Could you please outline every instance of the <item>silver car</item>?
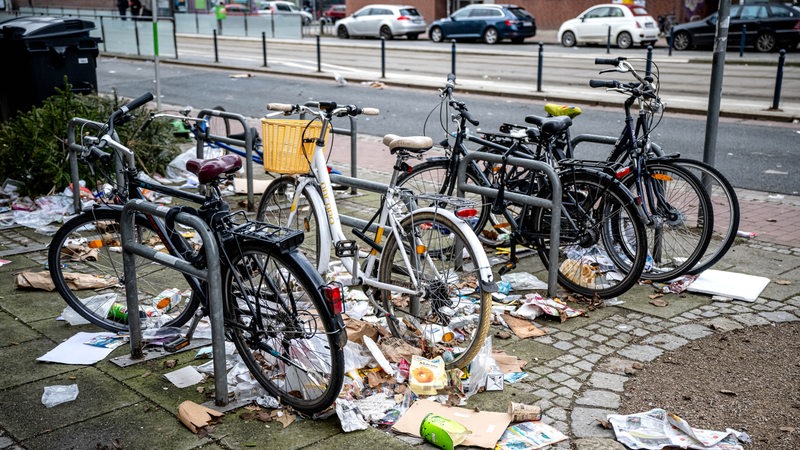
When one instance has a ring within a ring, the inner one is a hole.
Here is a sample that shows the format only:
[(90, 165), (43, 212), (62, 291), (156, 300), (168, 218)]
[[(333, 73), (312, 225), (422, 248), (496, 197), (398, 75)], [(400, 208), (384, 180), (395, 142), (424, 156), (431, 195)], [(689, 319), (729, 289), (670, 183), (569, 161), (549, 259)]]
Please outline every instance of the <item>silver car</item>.
[(398, 36), (405, 36), (411, 40), (417, 39), (419, 35), (426, 31), (426, 22), (417, 9), (410, 6), (376, 4), (363, 7), (352, 15), (338, 21), (336, 29), (338, 37), (344, 39), (357, 36), (370, 37), (382, 37), (388, 40)]

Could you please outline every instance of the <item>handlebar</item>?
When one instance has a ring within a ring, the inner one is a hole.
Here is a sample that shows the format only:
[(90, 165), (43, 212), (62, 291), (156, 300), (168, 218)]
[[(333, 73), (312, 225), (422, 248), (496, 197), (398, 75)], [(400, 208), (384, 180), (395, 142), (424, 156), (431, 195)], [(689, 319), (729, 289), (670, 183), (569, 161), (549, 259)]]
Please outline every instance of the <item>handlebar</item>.
[[(267, 104), (267, 110), (281, 112), (285, 115), (290, 115), (296, 113), (309, 113), (318, 117), (327, 116), (328, 118), (333, 117), (353, 116), (362, 115), (379, 115), (381, 111), (377, 108), (367, 107), (362, 108), (355, 105), (348, 105), (340, 106), (333, 102), (309, 102), (304, 105), (295, 104), (273, 103)], [(318, 110), (312, 109), (317, 107)]]
[(598, 65), (609, 65), (616, 66), (620, 65), (621, 61), (624, 61), (628, 58), (622, 57), (619, 57), (610, 59), (602, 58), (596, 58), (595, 60), (595, 64)]
[(474, 126), (479, 126), (480, 122), (471, 115), (464, 103), (453, 99), (452, 95), (455, 84), (455, 74), (451, 73), (448, 74), (445, 86), (441, 91), (441, 96), (447, 99), (450, 106), (457, 110), (462, 117)]
[(616, 80), (605, 80), (593, 79), (589, 81), (590, 87), (595, 88), (603, 87), (606, 88), (616, 88), (620, 86), (620, 82)]

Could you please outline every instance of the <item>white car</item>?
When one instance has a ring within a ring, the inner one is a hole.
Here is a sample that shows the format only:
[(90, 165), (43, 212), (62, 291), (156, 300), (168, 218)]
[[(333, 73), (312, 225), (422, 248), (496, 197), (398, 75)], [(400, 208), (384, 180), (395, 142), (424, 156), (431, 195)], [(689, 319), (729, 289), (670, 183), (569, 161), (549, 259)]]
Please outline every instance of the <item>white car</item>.
[(259, 4), (259, 14), (266, 14), (291, 15), (301, 16), (303, 25), (309, 25), (313, 20), (313, 15), (300, 9), (294, 3), (286, 1), (261, 1)]
[(600, 4), (592, 7), (583, 12), (576, 18), (568, 20), (561, 25), (558, 32), (558, 40), (566, 47), (589, 43), (606, 44), (609, 38), (609, 26), (611, 42), (616, 44), (620, 48), (625, 49), (635, 45), (645, 46), (654, 44), (659, 38), (659, 30), (656, 22), (643, 7), (633, 4)]
[(357, 36), (370, 37), (382, 37), (388, 40), (398, 36), (405, 36), (411, 40), (417, 39), (419, 35), (426, 31), (426, 23), (422, 15), (412, 6), (375, 4), (363, 7), (350, 16), (339, 20), (336, 25), (337, 37), (344, 39)]

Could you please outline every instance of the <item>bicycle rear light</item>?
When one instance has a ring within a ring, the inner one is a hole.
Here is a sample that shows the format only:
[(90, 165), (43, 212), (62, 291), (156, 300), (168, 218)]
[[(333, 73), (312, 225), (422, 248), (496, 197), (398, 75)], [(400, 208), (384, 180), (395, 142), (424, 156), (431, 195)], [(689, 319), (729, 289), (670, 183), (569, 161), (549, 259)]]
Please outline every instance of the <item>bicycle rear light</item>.
[(343, 291), (343, 287), (341, 283), (337, 282), (332, 282), (323, 287), (323, 294), (332, 312), (337, 315), (344, 312)]
[(474, 217), (478, 215), (478, 212), (476, 208), (463, 208), (455, 211), (455, 213), (457, 217), (464, 219), (470, 218)]
[(615, 175), (617, 179), (621, 179), (627, 175), (631, 172), (631, 168), (632, 167), (628, 166), (616, 171)]

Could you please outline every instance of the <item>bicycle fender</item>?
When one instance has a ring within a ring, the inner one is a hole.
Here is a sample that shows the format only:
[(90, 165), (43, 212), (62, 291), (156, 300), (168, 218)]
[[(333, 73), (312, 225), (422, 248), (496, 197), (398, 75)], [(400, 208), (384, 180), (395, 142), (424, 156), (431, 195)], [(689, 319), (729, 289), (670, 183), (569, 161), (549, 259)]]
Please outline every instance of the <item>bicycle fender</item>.
[(457, 217), (450, 211), (439, 208), (429, 207), (416, 209), (410, 215), (422, 212), (431, 212), (445, 217), (455, 224), (467, 239), (469, 245), (476, 249), (481, 249), (475, 252), (475, 256), (479, 274), (479, 282), (481, 290), (492, 293), (497, 291), (497, 286), (494, 281), (491, 266), (482, 245), (474, 231), (466, 221)]

